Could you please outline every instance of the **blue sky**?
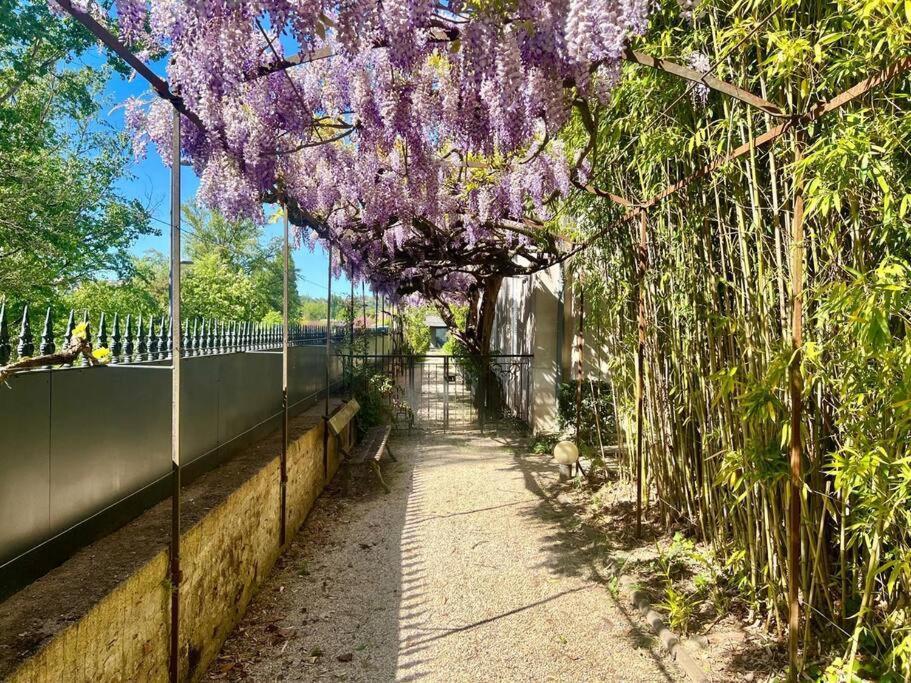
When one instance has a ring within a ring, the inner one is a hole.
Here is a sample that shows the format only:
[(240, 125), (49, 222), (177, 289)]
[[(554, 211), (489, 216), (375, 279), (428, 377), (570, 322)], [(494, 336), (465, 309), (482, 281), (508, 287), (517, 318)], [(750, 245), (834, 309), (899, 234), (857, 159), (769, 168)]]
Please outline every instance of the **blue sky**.
[[(142, 237), (135, 243), (133, 250), (137, 255), (153, 248), (167, 255), (169, 251), (168, 235), (170, 192), (170, 170), (163, 164), (154, 146), (150, 146), (146, 158), (135, 162), (131, 167), (132, 178), (121, 179), (118, 184), (119, 191), (127, 198), (136, 198), (152, 211), (153, 225), (161, 234)], [(311, 252), (307, 247), (293, 250), (292, 255), (299, 272), (298, 289), (299, 293), (322, 298), (327, 293), (328, 267), (327, 254), (320, 247)], [(117, 130), (123, 130), (123, 109), (117, 106), (131, 96), (150, 97), (150, 90), (144, 80), (138, 77), (129, 81), (114, 73), (105, 90), (105, 111), (107, 122)], [(181, 179), (182, 203), (194, 202), (199, 181), (192, 169), (183, 167)], [(264, 241), (281, 235), (281, 223), (265, 225)], [(347, 279), (335, 279), (333, 283), (333, 291), (341, 293), (350, 291)], [(156, 65), (156, 71), (163, 72), (161, 65)]]

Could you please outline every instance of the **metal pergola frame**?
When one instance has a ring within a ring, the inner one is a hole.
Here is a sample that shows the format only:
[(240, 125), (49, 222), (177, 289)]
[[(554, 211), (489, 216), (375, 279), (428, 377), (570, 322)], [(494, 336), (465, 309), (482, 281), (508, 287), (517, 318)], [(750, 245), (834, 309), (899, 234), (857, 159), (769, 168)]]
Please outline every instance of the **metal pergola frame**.
[[(795, 139), (795, 166), (799, 166), (806, 143), (806, 126), (826, 115), (840, 109), (883, 84), (911, 70), (911, 57), (903, 58), (834, 97), (811, 106), (803, 113), (789, 114), (763, 98), (711, 75), (627, 48), (624, 59), (706, 87), (784, 121), (733, 149), (719, 156), (644, 201), (634, 202), (592, 185), (580, 185), (581, 190), (610, 200), (628, 209), (623, 216), (559, 256), (547, 267), (561, 263), (596, 243), (601, 236), (638, 217), (640, 222), (636, 259), (639, 339), (637, 353), (637, 534), (641, 526), (642, 462), (642, 439), (643, 362), (646, 320), (643, 285), (648, 268), (648, 210), (697, 181), (709, 176), (732, 161), (793, 132)], [(800, 370), (802, 335), (802, 279), (804, 259), (804, 203), (802, 178), (795, 176), (794, 185), (791, 256), (792, 355), (789, 367), (790, 412), (789, 481), (788, 567), (790, 680), (797, 680), (798, 667), (800, 554), (800, 491), (803, 485), (801, 432), (803, 378)], [(180, 114), (205, 131), (201, 120), (178, 95), (122, 42), (90, 14), (73, 5), (72, 0), (56, 0), (60, 6), (148, 82), (158, 95), (172, 104), (175, 110), (172, 140), (171, 191), (171, 323), (180, 331)], [(180, 570), (179, 547), (180, 523), (180, 332), (172, 336), (172, 467), (173, 471), (170, 579), (171, 589), (170, 678), (177, 682), (179, 671), (179, 598)], [(285, 542), (285, 497), (288, 426), (287, 404), (288, 308), (288, 211), (285, 205), (284, 236), (283, 323), (285, 329), (282, 354), (283, 432), (281, 483), (281, 543)], [(302, 64), (335, 56), (325, 49), (302, 55), (295, 55), (258, 69), (246, 79), (251, 80)], [(329, 415), (331, 323), (332, 247), (330, 243), (327, 309), (325, 421)], [(328, 440), (324, 429), (323, 475), (328, 476)], [(438, 28), (442, 40), (454, 40), (453, 29)]]

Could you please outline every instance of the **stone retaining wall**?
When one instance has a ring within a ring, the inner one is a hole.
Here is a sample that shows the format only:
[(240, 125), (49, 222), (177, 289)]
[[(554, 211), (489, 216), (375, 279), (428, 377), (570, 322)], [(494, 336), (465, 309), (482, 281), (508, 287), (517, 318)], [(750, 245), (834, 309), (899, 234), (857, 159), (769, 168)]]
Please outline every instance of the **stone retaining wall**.
[[(279, 457), (275, 455), (182, 534), (181, 639), (181, 678), (197, 681), (216, 656), (224, 640), (242, 616), (251, 599), (280, 554), (279, 540)], [(62, 681), (166, 681), (168, 670), (169, 594), (167, 549), (163, 549), (132, 573), (76, 621), (57, 633), (19, 665), (8, 680), (16, 683)], [(322, 419), (311, 420), (291, 426), (287, 484), (288, 539), (292, 538), (327, 482), (339, 466), (333, 438), (329, 439), (328, 472), (324, 473)]]

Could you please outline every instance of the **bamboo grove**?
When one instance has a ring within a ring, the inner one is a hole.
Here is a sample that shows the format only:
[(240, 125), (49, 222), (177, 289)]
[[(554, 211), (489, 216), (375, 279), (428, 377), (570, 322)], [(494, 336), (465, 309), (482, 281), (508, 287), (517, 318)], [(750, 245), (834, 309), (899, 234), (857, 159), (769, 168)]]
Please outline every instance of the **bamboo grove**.
[[(790, 422), (792, 227), (795, 194), (802, 191), (806, 204), (802, 288), (803, 470), (800, 513), (801, 587), (803, 660), (828, 680), (911, 680), (911, 431), (911, 129), (909, 76), (904, 73), (846, 107), (744, 155), (647, 210), (647, 270), (638, 273), (639, 220), (621, 220), (624, 208), (593, 192), (580, 192), (563, 210), (564, 225), (578, 231), (576, 241), (599, 236), (568, 263), (584, 287), (588, 329), (605, 344), (620, 440), (626, 442), (623, 471), (635, 479), (637, 314), (640, 273), (645, 314), (643, 443), (647, 498), (666, 524), (683, 522), (714, 549), (728, 585), (770, 629), (783, 635), (788, 626), (787, 535)], [(644, 52), (701, 67), (780, 106), (784, 112), (803, 112), (911, 53), (911, 2), (888, 0), (825, 2), (747, 0), (686, 3), (690, 25), (684, 25), (677, 0), (662, 2), (642, 43)], [(592, 111), (597, 143), (591, 150), (591, 184), (639, 203), (778, 123), (773, 116), (651, 69), (628, 64), (609, 104)], [(577, 119), (568, 139), (580, 150), (590, 141), (583, 121)]]

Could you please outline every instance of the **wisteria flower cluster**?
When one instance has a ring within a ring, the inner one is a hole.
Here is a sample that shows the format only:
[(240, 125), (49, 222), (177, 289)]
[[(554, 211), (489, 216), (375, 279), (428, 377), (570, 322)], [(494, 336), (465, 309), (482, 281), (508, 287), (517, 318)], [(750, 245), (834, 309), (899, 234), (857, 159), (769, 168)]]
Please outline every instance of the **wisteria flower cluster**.
[[(461, 0), (117, 0), (110, 20), (134, 49), (167, 54), (167, 80), (202, 126), (183, 120), (182, 153), (201, 177), (200, 198), (229, 216), (260, 216), (264, 199), (292, 204), (340, 250), (347, 270), (377, 280), (383, 270), (390, 291), (414, 274), (402, 263), (406, 259), (438, 258), (440, 235), (446, 236), (452, 253), (462, 252), (462, 267), (442, 268), (431, 279), (443, 290), (465, 289), (466, 255), (484, 253), (496, 243), (508, 257), (533, 245), (522, 225), (547, 219), (550, 199), (569, 190), (567, 161), (556, 137), (569, 116), (570, 96), (606, 96), (617, 76), (617, 66), (629, 36), (644, 29), (649, 0), (516, 0), (504, 3)], [(147, 104), (129, 101), (125, 110), (138, 153), (151, 140), (169, 160), (171, 105), (162, 99)]]

